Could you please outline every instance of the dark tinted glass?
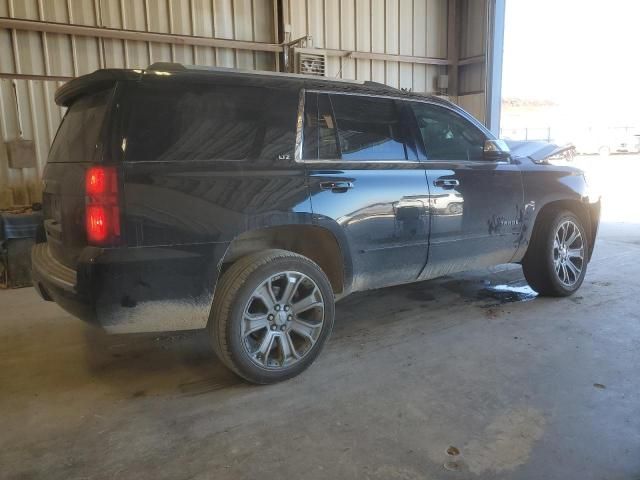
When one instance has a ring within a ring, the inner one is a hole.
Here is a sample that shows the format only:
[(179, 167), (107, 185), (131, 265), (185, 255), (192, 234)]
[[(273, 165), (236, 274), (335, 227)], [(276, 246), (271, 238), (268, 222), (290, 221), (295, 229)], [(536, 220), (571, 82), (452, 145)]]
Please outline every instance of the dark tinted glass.
[(269, 88), (207, 84), (183, 84), (171, 86), (161, 82), (138, 86), (131, 94), (133, 105), (128, 131), (126, 160), (131, 161), (207, 160), (226, 160), (241, 161), (259, 159), (276, 162), (280, 159), (293, 159), (295, 140), (297, 97), (295, 92)]
[(407, 159), (407, 153), (408, 149), (406, 131), (400, 121), (400, 116), (395, 102), (390, 99), (349, 95), (330, 95), (338, 131), (342, 159), (349, 160), (398, 160)]
[(304, 118), (303, 149), (302, 157), (303, 159), (312, 160), (317, 158), (318, 150), (318, 110), (317, 105), (318, 95), (315, 93), (305, 93)]
[(48, 161), (57, 163), (66, 162), (90, 162), (95, 160), (94, 155), (102, 127), (108, 103), (112, 90), (106, 90), (93, 94), (84, 96), (75, 101), (68, 110), (59, 128), (49, 154)]
[(319, 145), (318, 154), (320, 159), (338, 159), (339, 155), (337, 146), (336, 123), (332, 111), (329, 95), (325, 94), (321, 94), (318, 98), (318, 111), (319, 133)]
[(434, 105), (419, 103), (412, 103), (418, 126), (422, 136), (425, 146), (427, 158), (435, 160), (483, 160), (483, 148), (486, 137), (484, 133), (470, 122), (458, 114), (448, 109)]
[(332, 113), (328, 94), (307, 93), (305, 101), (305, 111), (304, 144), (303, 159), (339, 159), (337, 148), (335, 123)]

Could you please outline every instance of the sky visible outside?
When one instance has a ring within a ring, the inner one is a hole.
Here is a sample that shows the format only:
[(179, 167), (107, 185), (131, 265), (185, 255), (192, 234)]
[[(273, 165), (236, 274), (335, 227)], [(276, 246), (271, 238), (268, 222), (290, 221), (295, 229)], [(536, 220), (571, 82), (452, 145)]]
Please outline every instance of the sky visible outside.
[(510, 117), (508, 110), (503, 117), (503, 129), (508, 122), (544, 124), (613, 126), (631, 124), (640, 126), (640, 0), (506, 0), (505, 42), (503, 76), (503, 98), (519, 98), (531, 100), (549, 100), (557, 104), (555, 108), (539, 111), (528, 120), (526, 114)]

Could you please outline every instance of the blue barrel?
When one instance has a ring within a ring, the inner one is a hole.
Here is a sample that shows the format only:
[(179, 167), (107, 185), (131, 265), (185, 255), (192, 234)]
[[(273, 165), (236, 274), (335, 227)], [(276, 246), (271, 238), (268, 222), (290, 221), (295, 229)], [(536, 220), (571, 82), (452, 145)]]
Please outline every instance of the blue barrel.
[(38, 211), (34, 211), (36, 212), (17, 214), (9, 213), (0, 213), (0, 240), (21, 239), (30, 238), (35, 239), (38, 227), (42, 222), (42, 212)]

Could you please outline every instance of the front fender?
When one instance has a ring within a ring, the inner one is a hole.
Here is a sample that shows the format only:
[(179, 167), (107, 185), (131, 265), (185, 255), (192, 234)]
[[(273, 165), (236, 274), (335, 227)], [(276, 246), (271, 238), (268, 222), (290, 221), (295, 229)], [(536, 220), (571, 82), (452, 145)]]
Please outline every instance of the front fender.
[(563, 202), (568, 206), (572, 203), (580, 206), (588, 213), (590, 242), (589, 247), (589, 257), (592, 252), (600, 216), (600, 197), (590, 192), (584, 176), (580, 170), (570, 167), (556, 167), (548, 165), (535, 165), (523, 170), (524, 199), (523, 216), (523, 222), (517, 250), (512, 260), (514, 262), (521, 262), (528, 248), (533, 230), (541, 213), (554, 204), (558, 205)]

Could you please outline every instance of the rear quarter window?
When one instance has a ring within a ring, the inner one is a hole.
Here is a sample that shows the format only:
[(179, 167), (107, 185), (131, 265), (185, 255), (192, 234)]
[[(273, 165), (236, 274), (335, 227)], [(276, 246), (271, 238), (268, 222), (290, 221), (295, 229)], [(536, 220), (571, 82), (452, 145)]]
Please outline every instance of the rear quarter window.
[(109, 89), (80, 97), (68, 109), (57, 132), (48, 157), (48, 162), (53, 163), (76, 162), (90, 162), (95, 161), (95, 153), (99, 143), (102, 129), (110, 98), (113, 90)]
[(130, 162), (208, 160), (245, 161), (260, 159), (274, 162), (282, 158), (292, 158), (295, 145), (296, 116), (298, 99), (296, 92), (262, 87), (222, 85), (213, 83), (168, 85), (164, 83), (149, 82), (134, 87), (131, 93), (131, 114), (129, 122), (125, 160)]

